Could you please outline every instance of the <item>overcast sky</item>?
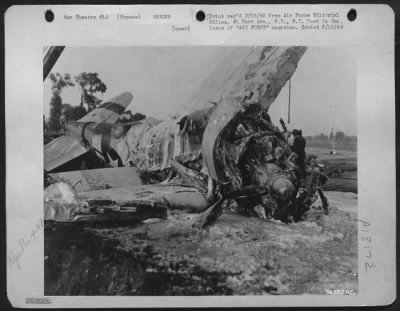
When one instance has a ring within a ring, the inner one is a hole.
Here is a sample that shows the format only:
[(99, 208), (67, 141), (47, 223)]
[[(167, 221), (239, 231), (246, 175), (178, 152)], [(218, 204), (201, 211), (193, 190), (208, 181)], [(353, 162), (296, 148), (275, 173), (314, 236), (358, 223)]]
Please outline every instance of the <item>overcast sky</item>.
[[(182, 112), (190, 97), (210, 72), (234, 47), (86, 47), (67, 47), (53, 68), (52, 72), (68, 73), (74, 76), (82, 72), (97, 72), (107, 87), (107, 91), (101, 99), (106, 100), (128, 90), (135, 96), (129, 109), (134, 113), (139, 112), (158, 118), (165, 118)], [(328, 134), (332, 128), (343, 131), (348, 135), (356, 135), (356, 95), (357, 79), (356, 60), (349, 50), (342, 48), (317, 48), (309, 47), (301, 60), (291, 82), (291, 121), (289, 128), (302, 128), (304, 135), (312, 135), (322, 133)], [(270, 109), (271, 118), (277, 125), (280, 117), (287, 121), (288, 107), (288, 85), (286, 85)], [(64, 103), (78, 105), (80, 100), (79, 88), (74, 87), (65, 89), (61, 95)], [(44, 113), (48, 117), (51, 92), (49, 79), (44, 82)]]

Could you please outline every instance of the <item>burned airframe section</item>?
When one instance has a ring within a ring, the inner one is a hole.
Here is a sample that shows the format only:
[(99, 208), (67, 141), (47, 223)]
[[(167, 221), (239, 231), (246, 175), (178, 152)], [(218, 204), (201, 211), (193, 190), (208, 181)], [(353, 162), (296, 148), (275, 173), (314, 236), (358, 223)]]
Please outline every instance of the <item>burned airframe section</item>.
[[(74, 156), (65, 155), (48, 163), (57, 163), (47, 172), (52, 184), (45, 189), (44, 212), (49, 238), (44, 250), (48, 255), (56, 251), (61, 259), (61, 266), (75, 267), (80, 262), (86, 263), (81, 268), (62, 270), (56, 268), (60, 263), (51, 256), (46, 263), (46, 294), (99, 295), (260, 294), (323, 293), (328, 287), (317, 287), (334, 275), (333, 285), (344, 283), (356, 290), (357, 286), (356, 233), (355, 216), (335, 206), (328, 213), (327, 200), (321, 189), (327, 178), (314, 158), (310, 158), (306, 181), (300, 180), (295, 158), (287, 142), (286, 127), (279, 128), (271, 122), (267, 111), (294, 72), (305, 51), (306, 47), (254, 47), (242, 53), (245, 58), (237, 65), (242, 69), (229, 74), (225, 86), (218, 88), (219, 100), (201, 102), (189, 114), (163, 121), (149, 118), (129, 124), (118, 123), (119, 108), (111, 113), (93, 112), (79, 121), (66, 124), (66, 134), (61, 140), (70, 140), (79, 147), (80, 153), (89, 152), (96, 155), (107, 164), (120, 167), (104, 169), (91, 175), (88, 171), (59, 173), (51, 173)], [(62, 243), (64, 230), (69, 231), (71, 227), (82, 231), (82, 240), (77, 236), (73, 238), (74, 256), (70, 254), (69, 246)], [(341, 263), (334, 262), (340, 272), (325, 271), (322, 267), (317, 269), (317, 276), (309, 273), (316, 266), (332, 265), (333, 255), (341, 251), (345, 260)], [(109, 176), (111, 170), (123, 170), (131, 172), (133, 177), (118, 182)], [(110, 107), (126, 106), (131, 95), (127, 93), (109, 101)], [(101, 272), (105, 264), (113, 269), (114, 273)], [(336, 225), (340, 223), (348, 229), (343, 235)], [(85, 269), (88, 277), (82, 280), (78, 277)], [(52, 153), (56, 154), (58, 142), (53, 142)], [(349, 206), (354, 206), (354, 198), (350, 197)], [(323, 208), (310, 208), (319, 203)], [(100, 245), (99, 254), (94, 245)], [(293, 280), (291, 271), (297, 275)], [(109, 241), (112, 245), (104, 248)]]
[[(124, 190), (123, 201), (121, 191), (113, 188), (94, 193), (75, 198), (73, 202), (63, 202), (52, 195), (52, 191), (47, 190), (45, 200), (45, 219), (59, 221), (106, 220), (105, 212), (109, 213), (110, 219), (118, 218), (118, 213), (131, 211), (137, 213), (146, 209), (148, 215), (159, 216), (159, 209), (186, 209), (202, 212), (209, 208), (206, 224), (221, 214), (224, 199), (235, 199), (250, 214), (288, 221), (301, 219), (302, 213), (307, 210), (316, 199), (316, 191), (320, 189), (319, 169), (311, 168), (314, 176), (308, 186), (299, 193), (299, 174), (284, 132), (272, 124), (268, 115), (268, 109), (282, 88), (293, 74), (306, 48), (302, 47), (260, 47), (252, 49), (247, 58), (252, 59), (244, 73), (234, 79), (235, 92), (220, 90), (224, 97), (208, 109), (198, 110), (182, 118), (158, 122), (151, 119), (129, 125), (115, 125), (117, 111), (111, 112), (101, 106), (95, 110), (105, 109), (106, 112), (93, 112), (79, 121), (66, 124), (68, 136), (98, 153), (104, 159), (113, 153), (119, 155), (119, 164), (128, 163), (136, 167), (142, 175), (149, 174), (159, 178), (159, 182), (167, 178), (162, 185), (143, 185), (139, 192), (136, 186)], [(112, 136), (116, 141), (124, 138), (111, 135), (116, 126), (121, 127), (126, 139), (125, 151), (114, 151)], [(126, 103), (131, 101), (132, 95), (122, 94), (109, 102)], [(104, 138), (107, 134), (109, 144), (104, 146)], [(103, 121), (99, 115), (105, 116)]]

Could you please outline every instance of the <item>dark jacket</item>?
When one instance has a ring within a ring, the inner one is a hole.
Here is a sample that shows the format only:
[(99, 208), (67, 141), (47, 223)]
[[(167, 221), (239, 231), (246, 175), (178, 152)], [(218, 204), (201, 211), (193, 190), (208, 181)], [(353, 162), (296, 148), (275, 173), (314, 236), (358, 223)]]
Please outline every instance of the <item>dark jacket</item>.
[(304, 160), (305, 158), (305, 152), (306, 140), (301, 136), (294, 138), (294, 142), (292, 147), (292, 151), (296, 153), (298, 155), (299, 159)]

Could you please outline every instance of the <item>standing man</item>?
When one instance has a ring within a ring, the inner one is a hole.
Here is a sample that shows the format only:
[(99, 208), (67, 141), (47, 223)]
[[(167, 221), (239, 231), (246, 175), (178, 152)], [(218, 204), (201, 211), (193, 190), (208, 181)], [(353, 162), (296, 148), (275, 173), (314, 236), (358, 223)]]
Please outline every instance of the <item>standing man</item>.
[(297, 158), (297, 165), (299, 166), (300, 170), (300, 176), (301, 178), (305, 178), (305, 151), (306, 141), (302, 135), (302, 130), (293, 130), (294, 140), (292, 148), (292, 151), (296, 153), (298, 157)]

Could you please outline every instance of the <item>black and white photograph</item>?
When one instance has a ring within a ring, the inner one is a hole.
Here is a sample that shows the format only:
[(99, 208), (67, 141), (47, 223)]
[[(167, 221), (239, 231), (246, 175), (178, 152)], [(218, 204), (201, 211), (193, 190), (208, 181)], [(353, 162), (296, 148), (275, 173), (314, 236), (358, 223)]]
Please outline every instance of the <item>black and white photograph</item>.
[(78, 5), (47, 5), (14, 5), (5, 12), (5, 32), (6, 244), (7, 299), (14, 308), (35, 308), (316, 307), (383, 306), (396, 300), (396, 166), (394, 47), (394, 13), (388, 5)]
[(308, 46), (113, 46), (45, 46), (43, 50), (44, 268), (44, 295), (49, 296), (166, 296), (343, 294), (358, 295), (358, 249), (357, 64), (354, 53), (347, 48)]

